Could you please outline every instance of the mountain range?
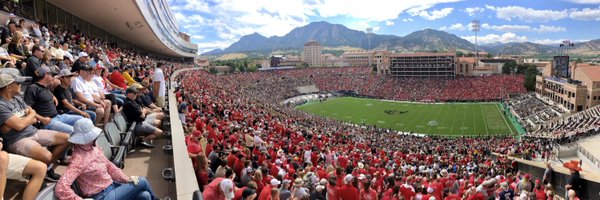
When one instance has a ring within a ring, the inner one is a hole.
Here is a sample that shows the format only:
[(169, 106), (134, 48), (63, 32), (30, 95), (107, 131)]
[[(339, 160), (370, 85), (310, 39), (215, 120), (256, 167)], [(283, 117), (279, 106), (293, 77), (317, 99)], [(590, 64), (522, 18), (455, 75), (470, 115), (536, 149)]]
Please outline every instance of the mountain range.
[[(393, 35), (368, 34), (362, 31), (353, 30), (339, 24), (333, 24), (323, 21), (311, 23), (305, 26), (295, 28), (284, 36), (273, 36), (268, 38), (257, 33), (243, 36), (236, 42), (224, 49), (215, 49), (202, 55), (217, 55), (230, 53), (265, 52), (269, 52), (288, 49), (297, 50), (301, 50), (307, 41), (314, 40), (320, 43), (325, 47), (335, 47), (344, 46), (355, 47), (365, 49), (381, 49), (394, 50), (402, 52), (429, 51), (427, 52), (446, 51), (469, 51), (473, 52), (477, 50), (489, 52), (493, 54), (512, 55), (546, 55), (555, 54), (558, 49), (558, 45), (546, 45), (529, 42), (515, 43), (498, 43), (480, 46), (479, 48), (474, 44), (458, 36), (442, 31), (430, 29), (419, 30), (402, 37)], [(600, 54), (600, 39), (576, 44), (568, 52), (583, 55), (596, 55)]]

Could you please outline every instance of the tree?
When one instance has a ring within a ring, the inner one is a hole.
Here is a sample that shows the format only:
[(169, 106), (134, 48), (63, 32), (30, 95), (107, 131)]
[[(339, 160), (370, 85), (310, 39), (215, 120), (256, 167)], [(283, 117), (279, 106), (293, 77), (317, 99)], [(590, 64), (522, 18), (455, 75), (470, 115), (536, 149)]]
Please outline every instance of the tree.
[(213, 74), (217, 74), (218, 72), (218, 71), (215, 67), (211, 67), (209, 70), (210, 73)]
[(516, 72), (514, 73), (519, 74), (525, 74), (526, 69), (527, 71), (528, 65), (529, 64), (519, 64), (521, 65), (517, 65), (516, 70)]
[(502, 73), (505, 74), (511, 74), (515, 72), (515, 70), (514, 70), (517, 64), (516, 61), (512, 61), (512, 60), (508, 62), (503, 65), (502, 69)]
[(534, 91), (535, 89), (536, 79), (536, 75), (540, 74), (535, 65), (526, 65), (525, 75), (525, 79), (524, 86), (528, 91)]

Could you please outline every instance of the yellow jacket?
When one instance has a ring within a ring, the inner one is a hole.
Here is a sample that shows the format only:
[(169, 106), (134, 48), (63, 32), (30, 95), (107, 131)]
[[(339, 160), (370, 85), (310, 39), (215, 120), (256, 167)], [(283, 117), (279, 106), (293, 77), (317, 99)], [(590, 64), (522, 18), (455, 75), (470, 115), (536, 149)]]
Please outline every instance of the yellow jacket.
[(127, 83), (127, 85), (132, 85), (130, 84), (136, 83), (136, 82), (128, 72), (124, 71), (122, 74), (122, 75)]

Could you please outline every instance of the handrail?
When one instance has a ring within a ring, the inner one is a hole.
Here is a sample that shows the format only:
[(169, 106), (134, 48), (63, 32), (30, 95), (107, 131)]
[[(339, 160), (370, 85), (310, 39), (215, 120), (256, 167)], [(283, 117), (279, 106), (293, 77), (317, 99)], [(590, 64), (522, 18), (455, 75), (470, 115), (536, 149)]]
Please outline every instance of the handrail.
[[(173, 157), (173, 164), (175, 171), (176, 193), (177, 199), (192, 199), (195, 191), (199, 190), (199, 186), (195, 174), (192, 162), (188, 155), (184, 134), (183, 127), (179, 117), (177, 101), (173, 90), (168, 90), (169, 106), (169, 111), (172, 135)], [(169, 85), (173, 88), (174, 78), (181, 72), (190, 69), (182, 69), (174, 72), (170, 77)]]

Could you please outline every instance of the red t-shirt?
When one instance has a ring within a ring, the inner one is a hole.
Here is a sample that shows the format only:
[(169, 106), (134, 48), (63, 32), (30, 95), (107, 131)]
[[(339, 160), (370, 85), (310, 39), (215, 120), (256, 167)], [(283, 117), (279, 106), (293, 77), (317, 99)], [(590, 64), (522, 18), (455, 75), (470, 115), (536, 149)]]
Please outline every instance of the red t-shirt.
[(360, 200), (359, 196), (359, 192), (357, 188), (356, 188), (351, 185), (343, 185), (339, 190), (339, 196), (341, 200)]
[(121, 74), (122, 73), (116, 72), (112, 72), (109, 78), (110, 82), (118, 86), (123, 89), (125, 89), (127, 88), (127, 84), (126, 84), (125, 80)]

